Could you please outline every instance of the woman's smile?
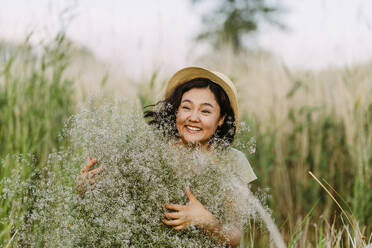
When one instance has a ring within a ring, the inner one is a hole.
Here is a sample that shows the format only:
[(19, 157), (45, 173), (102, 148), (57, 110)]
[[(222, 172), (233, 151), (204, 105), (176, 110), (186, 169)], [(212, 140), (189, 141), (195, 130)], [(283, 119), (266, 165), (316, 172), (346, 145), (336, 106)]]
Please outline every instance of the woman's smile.
[(196, 133), (202, 130), (201, 128), (196, 127), (189, 125), (184, 126), (188, 129), (187, 130), (191, 132), (192, 133)]

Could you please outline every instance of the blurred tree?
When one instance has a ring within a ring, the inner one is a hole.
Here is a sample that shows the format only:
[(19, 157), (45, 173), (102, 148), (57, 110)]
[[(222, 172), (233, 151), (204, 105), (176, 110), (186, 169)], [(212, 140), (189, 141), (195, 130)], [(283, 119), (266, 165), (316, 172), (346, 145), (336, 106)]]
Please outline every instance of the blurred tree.
[[(260, 27), (260, 23), (265, 22), (284, 30), (285, 26), (278, 20), (278, 16), (284, 9), (279, 4), (269, 0), (215, 0), (216, 4), (214, 9), (202, 15), (202, 22), (205, 26), (204, 30), (195, 39), (200, 40), (210, 41), (216, 50), (222, 45), (227, 43), (232, 45), (235, 52), (241, 51), (244, 47), (244, 39), (250, 34), (254, 34)], [(206, 0), (191, 0), (194, 5), (201, 2), (206, 2)]]

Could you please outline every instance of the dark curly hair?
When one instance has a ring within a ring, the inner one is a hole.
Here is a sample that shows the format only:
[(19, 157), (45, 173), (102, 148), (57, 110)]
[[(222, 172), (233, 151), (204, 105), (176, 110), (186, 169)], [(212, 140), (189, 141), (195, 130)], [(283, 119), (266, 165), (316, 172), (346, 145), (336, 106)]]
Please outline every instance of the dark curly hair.
[(236, 129), (235, 122), (235, 117), (228, 97), (222, 87), (208, 79), (204, 78), (196, 78), (182, 84), (175, 88), (170, 96), (164, 100), (160, 101), (155, 104), (146, 106), (145, 109), (152, 106), (152, 109), (144, 111), (144, 117), (149, 119), (147, 123), (160, 129), (163, 133), (172, 137), (179, 137), (178, 131), (176, 127), (176, 115), (184, 93), (194, 88), (209, 88), (214, 95), (220, 107), (220, 116), (226, 115), (223, 124), (217, 127), (216, 131), (210, 139), (209, 143), (216, 142), (223, 143), (229, 145), (233, 142)]

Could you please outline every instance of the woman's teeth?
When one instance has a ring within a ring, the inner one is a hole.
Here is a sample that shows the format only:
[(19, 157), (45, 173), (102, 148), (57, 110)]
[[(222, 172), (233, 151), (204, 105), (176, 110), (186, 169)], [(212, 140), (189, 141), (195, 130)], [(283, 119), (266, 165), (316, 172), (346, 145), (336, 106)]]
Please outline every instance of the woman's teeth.
[(185, 127), (189, 129), (190, 130), (195, 131), (199, 131), (202, 129), (200, 128), (188, 126)]

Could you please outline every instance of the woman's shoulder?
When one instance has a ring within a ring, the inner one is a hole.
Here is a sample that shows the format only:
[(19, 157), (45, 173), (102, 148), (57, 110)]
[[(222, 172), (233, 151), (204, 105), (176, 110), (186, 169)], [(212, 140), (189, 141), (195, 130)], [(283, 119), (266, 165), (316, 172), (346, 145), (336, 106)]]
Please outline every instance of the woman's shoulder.
[(247, 184), (257, 179), (257, 177), (254, 172), (249, 162), (244, 153), (232, 147), (231, 147), (229, 151), (229, 156), (230, 164), (237, 177)]
[(230, 147), (228, 151), (228, 155), (229, 159), (238, 163), (244, 163), (244, 164), (248, 163), (250, 167), (250, 165), (249, 162), (247, 158), (244, 153), (237, 149), (232, 147)]
[(234, 156), (235, 155), (239, 157), (243, 157), (246, 158), (245, 154), (239, 150), (235, 148), (231, 147), (229, 148), (230, 150), (230, 154), (231, 152)]

